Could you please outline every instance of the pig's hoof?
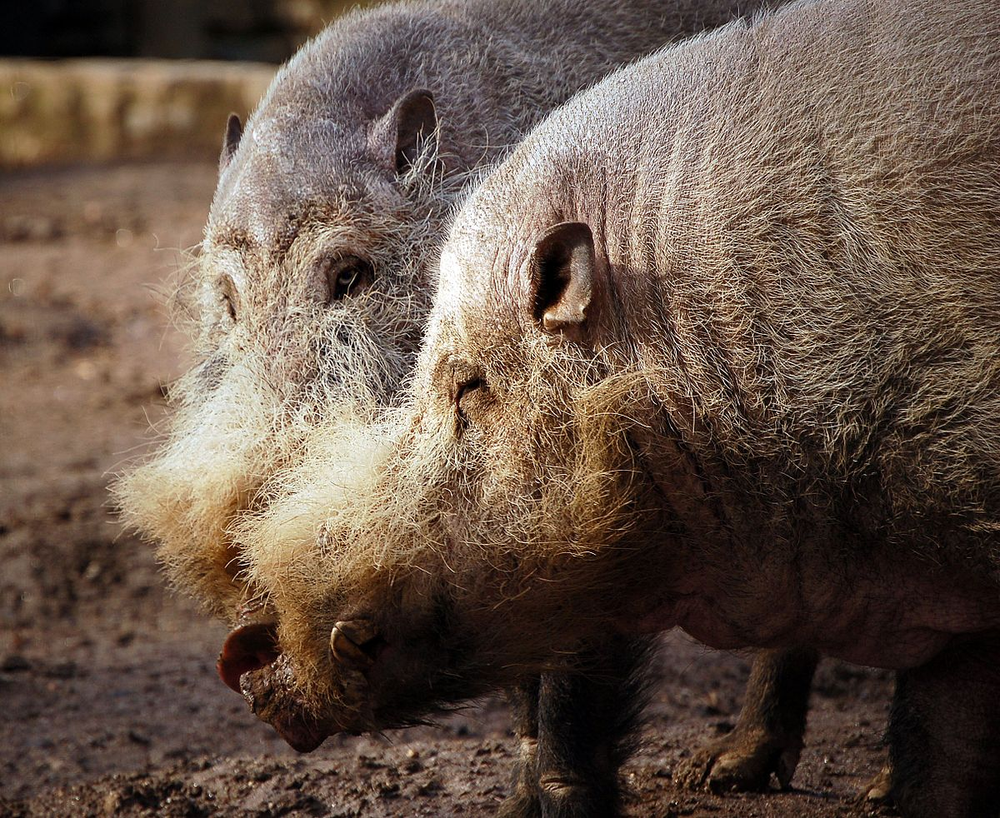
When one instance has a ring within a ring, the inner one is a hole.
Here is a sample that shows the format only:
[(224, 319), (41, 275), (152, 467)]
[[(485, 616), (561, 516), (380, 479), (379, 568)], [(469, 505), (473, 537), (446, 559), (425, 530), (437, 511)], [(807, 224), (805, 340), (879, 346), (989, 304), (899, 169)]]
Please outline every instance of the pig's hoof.
[(541, 814), (545, 816), (557, 816), (561, 818), (612, 818), (619, 815), (617, 776), (610, 780), (600, 777), (583, 777), (573, 774), (553, 773), (543, 774), (539, 778), (539, 794), (542, 807)]
[(501, 803), (497, 812), (498, 818), (542, 818), (541, 804), (537, 792), (531, 792), (520, 788)]
[(706, 788), (713, 792), (762, 791), (768, 789), (772, 772), (783, 790), (788, 788), (798, 762), (802, 747), (800, 739), (786, 740), (760, 732), (745, 734), (738, 729), (731, 733), (704, 746), (679, 765), (673, 777), (677, 783), (690, 789)]
[(863, 787), (859, 800), (871, 804), (889, 804), (893, 803), (891, 780), (891, 768), (887, 763), (874, 778)]

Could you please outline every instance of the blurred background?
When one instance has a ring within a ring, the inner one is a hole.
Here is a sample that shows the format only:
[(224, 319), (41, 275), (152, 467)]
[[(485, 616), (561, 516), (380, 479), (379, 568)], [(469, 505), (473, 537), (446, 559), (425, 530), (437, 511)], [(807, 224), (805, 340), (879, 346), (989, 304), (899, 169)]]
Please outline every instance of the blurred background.
[(0, 51), (6, 55), (49, 58), (90, 56), (244, 60), (278, 63), (288, 57), (297, 46), (350, 4), (339, 0), (119, 0), (41, 0), (13, 5), (5, 14), (5, 27), (0, 30)]
[(361, 2), (338, 0), (33, 0), (6, 4), (0, 29), (0, 167), (21, 167), (55, 161), (193, 157), (216, 155), (225, 118), (231, 110), (243, 115), (252, 108), (280, 63), (337, 15)]

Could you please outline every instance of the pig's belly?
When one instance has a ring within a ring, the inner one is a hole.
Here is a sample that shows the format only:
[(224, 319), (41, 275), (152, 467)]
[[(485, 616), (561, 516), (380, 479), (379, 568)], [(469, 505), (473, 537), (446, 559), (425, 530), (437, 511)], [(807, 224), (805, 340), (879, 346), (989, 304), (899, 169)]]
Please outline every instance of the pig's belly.
[(853, 587), (830, 588), (828, 582), (816, 593), (771, 593), (766, 600), (715, 600), (705, 595), (689, 594), (662, 606), (641, 621), (640, 630), (647, 632), (678, 626), (703, 643), (720, 649), (813, 647), (828, 655), (858, 664), (902, 670), (924, 664), (956, 637), (1000, 630), (1000, 591), (991, 587), (969, 588), (954, 582), (931, 582), (918, 578), (892, 583), (858, 583)]

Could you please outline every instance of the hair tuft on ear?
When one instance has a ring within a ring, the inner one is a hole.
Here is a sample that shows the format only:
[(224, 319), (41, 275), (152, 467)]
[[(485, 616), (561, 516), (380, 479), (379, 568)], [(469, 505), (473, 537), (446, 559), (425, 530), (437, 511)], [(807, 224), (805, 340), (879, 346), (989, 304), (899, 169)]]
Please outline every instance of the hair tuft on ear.
[(398, 177), (408, 172), (417, 162), (423, 145), (429, 140), (437, 138), (437, 117), (433, 94), (425, 89), (415, 89), (401, 96), (384, 116), (374, 124), (372, 134), (373, 148)]

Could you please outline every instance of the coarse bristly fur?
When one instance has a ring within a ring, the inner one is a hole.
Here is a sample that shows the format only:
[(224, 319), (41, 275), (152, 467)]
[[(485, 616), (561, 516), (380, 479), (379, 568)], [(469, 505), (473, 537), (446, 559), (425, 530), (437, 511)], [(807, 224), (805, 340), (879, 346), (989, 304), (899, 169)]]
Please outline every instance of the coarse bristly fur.
[[(525, 668), (573, 667), (573, 640), (615, 630), (627, 635), (679, 625), (713, 646), (812, 646), (853, 661), (898, 668), (901, 681), (890, 730), (895, 792), (906, 815), (994, 815), (1000, 794), (998, 666), (993, 649), (1000, 620), (1000, 175), (1000, 8), (985, 0), (960, 3), (836, 1), (798, 4), (749, 24), (737, 24), (624, 69), (563, 107), (535, 130), (462, 206), (442, 254), (435, 304), (408, 403), (370, 429), (385, 451), (354, 490), (324, 508), (328, 465), (305, 458), (286, 482), (287, 491), (243, 532), (249, 575), (279, 612), (285, 675), (257, 670), (252, 684), (273, 696), (274, 713), (297, 706), (322, 731), (372, 729), (418, 720), (435, 707), (506, 682)], [(364, 672), (334, 660), (330, 632), (337, 621), (367, 621), (377, 634)], [(958, 702), (939, 698), (954, 667), (975, 668)], [(568, 221), (558, 253), (545, 256), (547, 230)], [(958, 734), (980, 712), (983, 734)], [(917, 752), (929, 735), (948, 750)]]
[[(199, 265), (184, 290), (186, 313), (193, 319), (200, 363), (170, 389), (175, 412), (165, 443), (151, 458), (124, 474), (114, 488), (127, 522), (155, 543), (173, 583), (231, 622), (250, 591), (235, 579), (245, 562), (230, 530), (243, 511), (265, 508), (274, 492), (266, 486), (273, 474), (293, 461), (301, 444), (320, 420), (329, 423), (390, 401), (412, 368), (430, 303), (434, 249), (448, 211), (477, 169), (514, 144), (546, 112), (616, 67), (671, 40), (724, 22), (763, 3), (731, 0), (604, 0), (583, 4), (563, 0), (448, 0), (396, 4), (346, 15), (306, 46), (281, 70), (245, 128), (228, 128), (219, 182), (206, 229)], [(393, 106), (421, 88), (433, 93), (435, 133), (423, 133), (422, 152), (399, 167), (393, 137)], [(360, 258), (374, 270), (366, 289), (331, 304), (322, 266), (350, 256)]]

